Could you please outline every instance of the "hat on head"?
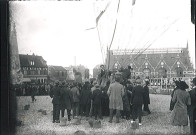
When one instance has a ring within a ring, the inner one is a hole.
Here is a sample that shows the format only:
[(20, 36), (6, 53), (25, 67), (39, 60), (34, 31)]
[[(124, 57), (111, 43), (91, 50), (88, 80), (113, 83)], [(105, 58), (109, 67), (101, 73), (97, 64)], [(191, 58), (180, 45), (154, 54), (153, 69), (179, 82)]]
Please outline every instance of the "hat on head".
[(150, 84), (149, 81), (145, 81), (146, 85)]
[(192, 82), (195, 86), (196, 84), (196, 76), (195, 78), (193, 78)]
[(97, 84), (94, 86), (97, 88), (101, 87)]
[(54, 82), (56, 83), (54, 84), (59, 85), (59, 81), (58, 80)]
[(182, 90), (188, 89), (190, 87), (185, 83), (187, 82), (181, 81), (180, 80), (178, 88), (180, 88)]
[(136, 83), (139, 84), (143, 83), (142, 82), (142, 80), (138, 78), (137, 80), (136, 78)]

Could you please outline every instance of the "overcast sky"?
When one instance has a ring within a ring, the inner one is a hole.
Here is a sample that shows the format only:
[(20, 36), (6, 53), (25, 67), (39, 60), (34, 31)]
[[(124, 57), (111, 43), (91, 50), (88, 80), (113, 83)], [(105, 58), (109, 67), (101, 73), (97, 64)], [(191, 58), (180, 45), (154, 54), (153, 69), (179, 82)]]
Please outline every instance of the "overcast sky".
[[(34, 53), (41, 56), (46, 60), (48, 65), (69, 66), (75, 64), (74, 57), (76, 57), (76, 65), (82, 64), (92, 70), (97, 64), (103, 63), (103, 58), (105, 58), (106, 50), (107, 46), (109, 46), (111, 42), (116, 19), (117, 17), (117, 25), (111, 49), (122, 49), (145, 48), (152, 44), (149, 48), (186, 47), (188, 41), (191, 59), (194, 65), (195, 63), (195, 30), (194, 26), (191, 22), (190, 5), (190, 0), (137, 0), (133, 7), (130, 0), (121, 0), (119, 6), (118, 14), (117, 12), (118, 0), (108, 0), (96, 2), (96, 1), (83, 0), (79, 2), (67, 1), (61, 2), (57, 1), (43, 2), (38, 1), (15, 2), (11, 2), (11, 6), (13, 13), (14, 20), (16, 24), (18, 45), (20, 54), (30, 54)], [(98, 28), (100, 36), (101, 46), (100, 44), (97, 29), (86, 30), (96, 26), (96, 17), (101, 10), (104, 9), (109, 1), (111, 1), (107, 9), (98, 22)], [(102, 54), (101, 52), (100, 45), (102, 48)]]

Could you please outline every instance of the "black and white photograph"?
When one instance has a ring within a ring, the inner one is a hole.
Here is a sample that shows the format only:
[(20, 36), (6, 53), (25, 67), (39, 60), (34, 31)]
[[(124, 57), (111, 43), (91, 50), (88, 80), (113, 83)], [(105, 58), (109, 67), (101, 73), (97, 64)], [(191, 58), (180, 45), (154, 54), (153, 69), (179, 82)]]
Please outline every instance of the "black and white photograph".
[(105, 135), (164, 134), (185, 134), (196, 135), (196, 80), (195, 37), (195, 0), (49, 0), (45, 1), (41, 0), (9, 0), (8, 36), (9, 56), (9, 103), (9, 133), (15, 135)]

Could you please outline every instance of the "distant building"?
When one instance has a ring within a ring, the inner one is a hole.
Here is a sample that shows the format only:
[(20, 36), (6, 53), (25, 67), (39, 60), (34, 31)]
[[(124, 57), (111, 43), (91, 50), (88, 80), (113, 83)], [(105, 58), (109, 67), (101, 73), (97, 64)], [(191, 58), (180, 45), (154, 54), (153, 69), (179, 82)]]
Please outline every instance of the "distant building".
[(49, 67), (48, 65), (49, 75), (49, 79), (54, 81), (57, 80), (62, 81), (66, 81), (68, 74), (67, 76), (67, 71), (64, 67), (60, 66), (54, 66), (50, 65)]
[(21, 70), (22, 71), (24, 80), (30, 80), (32, 82), (36, 83), (40, 83), (42, 84), (47, 82), (48, 72), (48, 68), (47, 63), (43, 58), (42, 56), (38, 56), (33, 54), (34, 55), (29, 55), (19, 54), (19, 55)]
[(129, 64), (132, 68), (132, 76), (139, 76), (145, 78), (156, 78), (177, 77), (192, 77), (194, 76), (194, 72), (193, 65), (190, 60), (188, 48), (188, 43), (186, 48), (172, 48), (152, 49), (148, 49), (143, 52), (142, 54), (138, 53), (138, 52), (142, 51), (138, 49), (132, 50), (111, 50), (109, 54), (108, 53), (107, 61), (110, 55), (109, 69), (112, 70), (117, 70), (121, 68), (126, 68)]
[(79, 74), (76, 72), (80, 72), (82, 77), (82, 81), (88, 80), (89, 78), (89, 73), (90, 75), (89, 70), (89, 69), (82, 65), (77, 65), (79, 66), (71, 66), (72, 69), (73, 67), (73, 72)]

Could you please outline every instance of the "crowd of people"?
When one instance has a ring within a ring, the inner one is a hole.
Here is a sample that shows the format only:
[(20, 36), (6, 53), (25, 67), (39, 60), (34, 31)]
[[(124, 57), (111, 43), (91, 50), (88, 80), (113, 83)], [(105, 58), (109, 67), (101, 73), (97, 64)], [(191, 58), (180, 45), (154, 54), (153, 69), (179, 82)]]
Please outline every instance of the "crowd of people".
[[(116, 115), (116, 123), (119, 123), (121, 118), (124, 119), (131, 120), (131, 123), (134, 123), (138, 118), (140, 127), (142, 124), (142, 112), (151, 113), (148, 105), (150, 104), (149, 89), (149, 81), (147, 80), (143, 83), (144, 81), (138, 77), (136, 78), (134, 83), (128, 80), (124, 83), (121, 82), (122, 74), (119, 72), (115, 72), (115, 79), (113, 82), (107, 81), (106, 86), (102, 87), (100, 81), (96, 81), (90, 82), (86, 81), (83, 85), (76, 83), (68, 84), (70, 83), (56, 81), (54, 86), (50, 92), (50, 97), (54, 99), (52, 100), (53, 106), (53, 123), (60, 123), (60, 111), (63, 118), (64, 116), (65, 108), (67, 111), (68, 119), (70, 122), (72, 118), (77, 118), (78, 116), (85, 117), (92, 117), (96, 120), (103, 119), (103, 116), (109, 116), (109, 121), (107, 122), (113, 123), (113, 116)], [(171, 124), (175, 126), (179, 126), (180, 132), (184, 132), (184, 127), (188, 125), (188, 115), (190, 120), (190, 126), (191, 134), (195, 134), (195, 126), (196, 95), (196, 78), (194, 78), (192, 82), (193, 85), (190, 91), (187, 91), (188, 85), (183, 81), (174, 81), (174, 89), (171, 95), (170, 110), (172, 111), (171, 116)]]
[[(116, 123), (119, 123), (121, 118), (129, 120), (133, 117), (133, 123), (138, 116), (139, 120), (139, 124), (141, 125), (142, 111), (142, 106), (144, 105), (143, 111), (145, 111), (149, 114), (151, 113), (149, 109), (148, 104), (150, 104), (149, 91), (148, 87), (149, 83), (147, 80), (144, 87), (140, 78), (136, 79), (136, 82), (132, 83), (131, 81), (126, 81), (126, 83), (121, 84), (121, 73), (117, 72), (115, 75), (115, 79), (112, 83), (108, 80), (105, 86), (103, 88), (100, 84), (100, 81), (96, 81), (90, 82), (86, 81), (83, 85), (76, 83), (68, 84), (70, 83), (56, 81), (55, 86), (51, 89), (50, 93), (50, 97), (54, 99), (52, 100), (53, 106), (53, 122), (59, 123), (60, 115), (60, 111), (63, 118), (64, 116), (65, 109), (67, 109), (67, 117), (70, 122), (71, 118), (71, 114), (74, 118), (79, 116), (86, 117), (94, 117), (96, 121), (99, 119), (103, 119), (103, 116), (109, 116), (109, 122), (112, 123), (113, 119), (113, 115), (116, 114)], [(72, 109), (73, 114), (70, 113)]]
[(16, 95), (19, 96), (31, 96), (32, 94), (39, 95), (48, 95), (50, 90), (51, 85), (49, 84), (42, 84), (28, 83), (25, 83), (21, 84), (16, 84), (13, 86), (15, 91), (16, 91)]

